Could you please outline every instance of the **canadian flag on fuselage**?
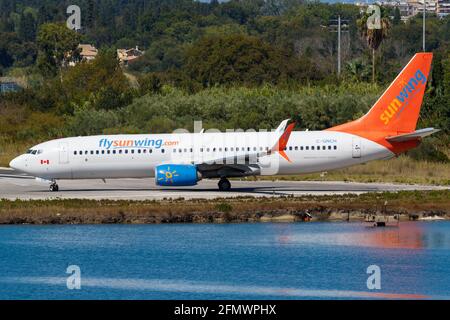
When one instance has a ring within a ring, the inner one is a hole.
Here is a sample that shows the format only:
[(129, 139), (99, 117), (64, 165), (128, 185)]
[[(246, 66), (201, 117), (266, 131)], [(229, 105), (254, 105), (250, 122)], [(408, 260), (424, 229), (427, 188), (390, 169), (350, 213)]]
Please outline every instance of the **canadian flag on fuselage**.
[(344, 132), (354, 134), (374, 141), (383, 145), (397, 153), (402, 152), (405, 147), (410, 148), (405, 143), (401, 144), (394, 144), (385, 139), (386, 138), (412, 132), (416, 129), (418, 119), (431, 66), (433, 55), (432, 53), (417, 53), (413, 57), (396, 78), (372, 107), (366, 115), (354, 121), (328, 129), (326, 130)]

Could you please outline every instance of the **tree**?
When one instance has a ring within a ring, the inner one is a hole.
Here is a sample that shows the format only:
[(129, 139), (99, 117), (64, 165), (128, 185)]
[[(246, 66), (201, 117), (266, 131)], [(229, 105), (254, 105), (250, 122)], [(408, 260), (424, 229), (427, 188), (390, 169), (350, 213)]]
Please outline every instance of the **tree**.
[(290, 57), (286, 55), (282, 51), (255, 37), (236, 34), (226, 36), (206, 37), (200, 40), (187, 50), (186, 55), (186, 62), (184, 69), (189, 78), (196, 80), (204, 87), (212, 86), (222, 84), (254, 84), (259, 85), (265, 83), (277, 83), (289, 64)]
[(79, 53), (78, 46), (80, 42), (80, 35), (74, 31), (69, 29), (63, 24), (46, 23), (40, 26), (37, 38), (37, 42), (39, 50), (38, 63), (38, 67), (45, 76), (52, 76), (56, 75), (58, 70), (67, 65)]
[(77, 105), (82, 105), (88, 101), (93, 108), (100, 109), (116, 109), (125, 106), (131, 102), (133, 93), (128, 80), (120, 68), (118, 59), (114, 50), (108, 50), (100, 52), (94, 61), (90, 62), (83, 62), (64, 72), (62, 85), (64, 91), (64, 95), (70, 103)]
[(395, 7), (394, 12), (393, 24), (396, 25), (398, 25), (401, 21), (401, 16), (400, 11), (398, 7)]
[(32, 13), (31, 12), (21, 13), (18, 31), (18, 34), (21, 39), (25, 41), (34, 41), (36, 36), (36, 21)]
[(381, 8), (379, 6), (380, 10), (380, 21), (379, 26), (372, 27), (368, 22), (370, 15), (366, 13), (357, 21), (358, 27), (361, 35), (366, 41), (368, 46), (372, 51), (372, 82), (375, 82), (375, 52), (381, 44), (383, 40), (387, 38), (391, 27), (391, 22), (388, 16), (387, 18), (385, 11)]
[(160, 92), (162, 87), (162, 83), (160, 77), (155, 73), (149, 73), (139, 78), (140, 94), (143, 95), (150, 93), (158, 93)]

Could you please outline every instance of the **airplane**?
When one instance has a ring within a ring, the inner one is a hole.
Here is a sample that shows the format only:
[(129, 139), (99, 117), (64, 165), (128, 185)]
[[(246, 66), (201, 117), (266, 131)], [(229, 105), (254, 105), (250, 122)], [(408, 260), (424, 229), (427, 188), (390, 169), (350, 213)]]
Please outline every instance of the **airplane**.
[(104, 135), (56, 139), (36, 145), (10, 162), (11, 168), (28, 174), (50, 184), (50, 191), (59, 191), (57, 180), (74, 179), (100, 179), (131, 178), (155, 178), (156, 185), (166, 187), (194, 186), (202, 179), (219, 179), (218, 189), (225, 192), (231, 189), (229, 178), (265, 175), (287, 175), (320, 172), (361, 164), (372, 160), (389, 159), (418, 146), (423, 138), (438, 131), (433, 128), (415, 130), (433, 57), (432, 53), (416, 53), (367, 113), (359, 119), (321, 131), (293, 131), (296, 123), (289, 123), (289, 119), (283, 121), (276, 130), (263, 132), (250, 131), (224, 132), (178, 132), (170, 134)]

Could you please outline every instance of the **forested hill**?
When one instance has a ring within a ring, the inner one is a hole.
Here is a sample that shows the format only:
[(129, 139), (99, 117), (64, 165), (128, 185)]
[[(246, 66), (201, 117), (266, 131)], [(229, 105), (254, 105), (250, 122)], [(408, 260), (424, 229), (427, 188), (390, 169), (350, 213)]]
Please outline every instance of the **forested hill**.
[[(209, 51), (213, 54), (223, 52), (232, 43), (239, 43), (229, 48), (228, 55), (240, 54), (240, 46), (252, 47), (256, 52), (269, 57), (264, 62), (263, 71), (269, 74), (250, 81), (254, 83), (269, 82), (273, 83), (292, 78), (296, 81), (322, 80), (336, 73), (337, 36), (326, 27), (339, 15), (350, 22), (349, 32), (342, 35), (342, 55), (344, 64), (349, 63), (349, 71), (362, 80), (370, 80), (370, 52), (356, 25), (360, 16), (360, 8), (350, 4), (305, 3), (301, 0), (234, 0), (223, 3), (215, 1), (208, 3), (189, 0), (0, 0), (0, 70), (16, 66), (20, 67), (33, 65), (37, 60), (38, 48), (35, 40), (41, 24), (52, 22), (64, 22), (67, 18), (66, 9), (69, 4), (78, 4), (81, 9), (82, 42), (93, 44), (99, 48), (108, 47), (130, 48), (137, 46), (146, 50), (146, 56), (133, 68), (140, 72), (164, 72), (195, 64), (204, 59), (201, 53)], [(392, 78), (403, 64), (416, 52), (421, 50), (421, 19), (413, 19), (405, 24), (394, 19), (390, 34), (381, 47), (377, 56), (379, 67), (378, 81)], [(444, 20), (432, 19), (428, 20), (427, 44), (429, 50), (448, 51), (450, 40), (450, 17)], [(208, 84), (227, 82), (235, 76), (231, 74), (222, 79), (208, 79)], [(204, 69), (189, 70), (189, 75), (196, 77)], [(214, 61), (215, 57), (210, 55), (210, 59), (201, 64), (202, 69), (209, 66), (204, 64)], [(244, 75), (240, 82), (250, 82)], [(386, 15), (396, 15), (386, 9)], [(258, 70), (249, 73), (251, 78)]]

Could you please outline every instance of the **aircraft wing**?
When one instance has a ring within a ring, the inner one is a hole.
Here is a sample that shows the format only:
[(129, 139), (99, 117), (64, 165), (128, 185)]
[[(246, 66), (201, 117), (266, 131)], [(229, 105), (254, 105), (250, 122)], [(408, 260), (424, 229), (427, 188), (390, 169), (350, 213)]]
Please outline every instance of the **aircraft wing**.
[(290, 160), (285, 153), (286, 146), (291, 133), (295, 126), (295, 122), (287, 126), (289, 119), (282, 122), (275, 132), (278, 134), (275, 142), (272, 148), (268, 148), (261, 151), (251, 151), (237, 152), (234, 156), (208, 159), (204, 159), (200, 162), (194, 162), (193, 164), (197, 165), (198, 170), (204, 174), (211, 173), (211, 174), (219, 172), (224, 176), (230, 176), (234, 174), (243, 175), (255, 175), (260, 169), (258, 163), (259, 159), (277, 152), (290, 163)]
[(420, 139), (430, 135), (439, 131), (441, 130), (439, 129), (430, 128), (426, 128), (424, 129), (420, 129), (415, 131), (411, 133), (404, 134), (393, 136), (386, 137), (386, 141), (387, 140), (391, 142), (402, 142), (412, 140)]

